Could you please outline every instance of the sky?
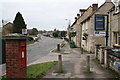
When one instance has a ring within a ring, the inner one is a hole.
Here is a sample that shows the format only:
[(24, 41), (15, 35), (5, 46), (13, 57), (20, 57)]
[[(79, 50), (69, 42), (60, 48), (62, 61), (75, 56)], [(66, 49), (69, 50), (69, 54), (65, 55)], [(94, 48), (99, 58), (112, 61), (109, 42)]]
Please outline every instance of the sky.
[[(74, 17), (76, 17), (79, 12), (79, 9), (85, 9), (87, 8), (94, 3), (98, 3), (99, 5), (99, 6), (105, 2), (105, 0), (1, 0), (0, 5), (0, 11), (3, 13), (0, 13), (0, 17), (1, 21), (2, 19), (6, 22), (13, 22), (13, 21), (15, 17), (17, 12), (20, 12), (22, 15), (24, 19), (28, 29), (32, 29), (34, 27), (38, 29), (39, 30), (54, 30), (55, 28), (59, 30), (66, 30), (68, 24), (70, 20), (71, 24), (75, 21)], [(0, 23), (0, 27), (2, 24), (3, 23)]]

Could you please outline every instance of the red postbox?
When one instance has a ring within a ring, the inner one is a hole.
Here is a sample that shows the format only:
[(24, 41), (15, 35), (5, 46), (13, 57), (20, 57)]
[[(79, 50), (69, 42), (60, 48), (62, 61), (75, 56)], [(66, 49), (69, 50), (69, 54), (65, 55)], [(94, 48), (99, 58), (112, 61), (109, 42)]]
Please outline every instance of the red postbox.
[(24, 42), (20, 42), (20, 66), (21, 68), (26, 67), (26, 43)]
[(6, 77), (9, 79), (14, 79), (18, 80), (16, 79), (21, 79), (21, 80), (25, 78), (27, 78), (27, 61), (26, 56), (27, 58), (26, 51), (26, 36), (21, 34), (16, 34), (17, 33), (13, 34), (10, 34), (2, 37), (4, 38), (6, 42), (5, 41), (6, 45)]

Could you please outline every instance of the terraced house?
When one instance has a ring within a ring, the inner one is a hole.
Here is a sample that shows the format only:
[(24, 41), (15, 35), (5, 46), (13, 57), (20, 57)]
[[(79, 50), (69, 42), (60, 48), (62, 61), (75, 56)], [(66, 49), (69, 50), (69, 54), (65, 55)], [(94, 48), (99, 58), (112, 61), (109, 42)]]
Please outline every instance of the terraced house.
[(97, 8), (98, 4), (92, 4), (94, 5), (90, 6), (86, 9), (80, 9), (79, 12), (80, 10), (80, 15), (77, 14), (77, 17), (75, 17), (75, 21), (72, 25), (71, 27), (72, 27), (74, 32), (76, 32), (76, 36), (72, 37), (72, 39), (75, 43), (77, 47), (81, 47), (81, 38), (82, 34), (81, 36), (82, 28), (82, 24), (81, 24), (83, 20), (87, 18), (87, 17), (91, 15), (91, 13), (95, 11)]
[[(118, 19), (119, 14), (117, 13), (116, 17), (114, 14), (114, 10), (112, 11), (113, 7), (115, 10), (114, 3), (110, 0), (105, 0), (105, 2), (99, 7), (98, 8), (98, 4), (94, 4), (91, 6), (87, 8), (89, 9), (81, 9), (81, 15), (77, 17), (76, 21), (75, 22), (73, 26), (72, 24), (73, 29), (76, 33), (76, 37), (72, 38), (75, 42), (77, 47), (81, 47), (86, 50), (89, 51), (94, 52), (95, 50), (95, 45), (97, 44), (101, 44), (103, 46), (110, 46), (110, 43), (112, 48), (113, 44), (118, 43), (120, 42), (119, 40), (119, 36), (120, 34), (118, 32), (120, 31), (119, 28), (119, 19), (117, 24), (116, 21), (111, 22), (111, 20), (115, 18), (116, 19)], [(112, 16), (110, 17), (109, 15), (111, 14)], [(116, 22), (116, 26), (114, 25)], [(115, 37), (116, 39), (116, 40), (114, 39)], [(110, 27), (111, 25), (111, 29)]]
[(109, 37), (110, 35), (109, 40), (109, 46), (113, 47), (117, 46), (115, 47), (120, 46), (120, 0), (116, 0), (114, 1), (115, 5), (112, 9), (110, 9), (108, 13), (109, 13), (109, 20), (110, 18), (109, 23), (110, 21), (109, 26)]

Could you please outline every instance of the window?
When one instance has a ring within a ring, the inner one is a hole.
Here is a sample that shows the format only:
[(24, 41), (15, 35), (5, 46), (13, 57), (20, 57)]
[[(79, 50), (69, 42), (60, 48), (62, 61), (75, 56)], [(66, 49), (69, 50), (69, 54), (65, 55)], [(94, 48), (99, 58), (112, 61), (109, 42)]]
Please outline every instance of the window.
[(115, 33), (115, 44), (117, 44), (117, 40), (118, 38), (117, 33)]
[(82, 30), (84, 30), (84, 22), (82, 25)]
[(116, 9), (116, 13), (119, 12), (120, 12), (120, 1), (116, 2), (115, 3), (116, 8), (115, 11)]
[(89, 22), (87, 20), (86, 25), (86, 29), (88, 29), (88, 24)]
[(119, 43), (118, 43), (120, 46), (120, 35), (118, 38)]
[(116, 32), (115, 35), (115, 44), (119, 44), (120, 46), (120, 33)]
[(120, 46), (120, 31), (118, 34), (118, 43)]

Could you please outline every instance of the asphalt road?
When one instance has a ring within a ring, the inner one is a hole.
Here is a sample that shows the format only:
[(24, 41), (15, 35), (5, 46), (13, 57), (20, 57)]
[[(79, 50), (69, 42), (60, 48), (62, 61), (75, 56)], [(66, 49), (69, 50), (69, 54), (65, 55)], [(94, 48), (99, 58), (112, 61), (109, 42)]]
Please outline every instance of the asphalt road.
[(58, 39), (51, 38), (43, 36), (41, 36), (42, 40), (38, 40), (40, 41), (36, 43), (31, 45), (27, 46), (27, 64), (29, 64), (41, 58), (42, 57), (47, 56), (45, 55), (49, 54), (49, 52), (57, 46), (57, 44), (62, 42), (62, 40)]
[[(27, 64), (29, 64), (45, 56), (50, 53), (50, 51), (56, 47), (58, 43), (61, 43), (62, 41), (63, 40), (51, 38), (47, 37), (41, 36), (42, 40), (40, 40), (34, 44), (28, 45), (27, 48)], [(7, 65), (4, 64), (2, 65), (0, 65), (0, 76), (6, 72), (5, 66)]]

